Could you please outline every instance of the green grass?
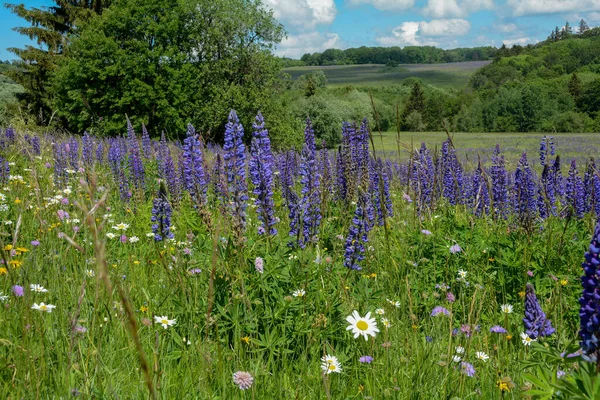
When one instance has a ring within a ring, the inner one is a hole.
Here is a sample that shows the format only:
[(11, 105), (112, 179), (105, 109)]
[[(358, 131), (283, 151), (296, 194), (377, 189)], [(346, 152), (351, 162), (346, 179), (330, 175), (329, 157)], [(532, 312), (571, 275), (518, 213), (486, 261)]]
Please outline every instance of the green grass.
[(396, 84), (402, 83), (405, 79), (413, 77), (422, 79), (427, 84), (443, 87), (462, 88), (466, 86), (470, 77), (477, 69), (490, 62), (471, 62), (440, 64), (407, 64), (392, 68), (381, 65), (359, 65), (337, 66), (295, 67), (283, 69), (295, 79), (302, 75), (321, 70), (325, 73), (330, 87), (338, 87), (350, 85), (359, 86), (376, 86)]
[[(278, 234), (269, 240), (257, 233), (259, 221), (251, 205), (244, 240), (238, 240), (227, 210), (216, 201), (211, 188), (206, 208), (195, 208), (187, 198), (174, 205), (173, 220), (175, 239), (172, 243), (156, 242), (150, 237), (152, 201), (157, 191), (157, 160), (145, 160), (147, 190), (133, 190), (132, 201), (124, 203), (107, 164), (96, 166), (98, 192), (79, 182), (97, 182), (93, 174), (71, 173), (68, 192), (54, 185), (53, 170), (45, 165), (54, 162), (51, 144), (43, 140), (41, 157), (27, 157), (29, 146), (21, 139), (0, 153), (13, 164), (10, 174), (23, 176), (0, 186), (8, 210), (0, 212), (0, 253), (9, 266), (0, 271), (0, 291), (7, 295), (0, 310), (0, 398), (69, 398), (74, 389), (85, 398), (148, 399), (148, 383), (161, 399), (324, 399), (373, 398), (381, 399), (502, 398), (496, 383), (500, 377), (512, 379), (514, 391), (503, 398), (522, 398), (526, 372), (535, 372), (531, 365), (540, 365), (552, 375), (559, 369), (571, 371), (573, 366), (557, 357), (577, 335), (580, 266), (594, 225), (592, 214), (580, 220), (552, 218), (544, 222), (544, 229), (522, 230), (511, 220), (476, 217), (462, 206), (452, 207), (442, 201), (431, 213), (416, 214), (415, 202), (408, 203), (402, 198), (407, 189), (394, 180), (391, 192), (394, 216), (388, 220), (388, 231), (376, 225), (370, 235), (361, 272), (344, 268), (345, 241), (356, 206), (325, 197), (321, 203), (323, 216), (316, 243), (303, 250), (288, 248), (288, 211), (277, 190), (275, 198)], [(535, 285), (540, 302), (558, 332), (530, 349), (521, 343), (523, 304), (521, 293), (528, 281)], [(376, 317), (380, 332), (367, 340), (351, 336), (346, 319), (353, 310)], [(327, 353), (339, 357), (343, 372), (322, 376), (319, 359)], [(241, 391), (232, 383), (232, 374), (241, 369), (255, 376), (251, 390)], [(465, 348), (463, 359), (475, 365), (476, 376), (467, 377), (452, 359), (459, 345)], [(52, 314), (32, 310), (33, 303), (55, 304)], [(164, 330), (153, 318), (164, 315), (177, 322)], [(488, 331), (493, 324), (504, 326), (513, 338)], [(436, 305), (451, 310), (451, 316), (430, 316)], [(136, 347), (129, 325), (135, 321), (142, 354)], [(31, 293), (29, 284), (43, 284), (48, 293)], [(145, 380), (140, 361), (141, 354), (148, 363), (149, 383)], [(25, 287), (23, 298), (12, 295), (13, 284)], [(501, 314), (500, 304), (514, 304), (513, 314)], [(256, 272), (255, 258), (264, 258), (264, 274)], [(418, 134), (433, 145), (439, 134)], [(375, 358), (372, 364), (361, 364), (358, 359), (366, 354)], [(485, 352), (491, 358), (486, 362), (476, 359), (475, 352)], [(451, 334), (467, 325), (474, 334)], [(466, 271), (468, 284), (457, 279), (459, 270)], [(463, 251), (451, 255), (449, 247), (458, 243)], [(121, 241), (119, 235), (139, 238), (138, 242)], [(60, 220), (58, 210), (68, 211), (69, 220)], [(457, 134), (456, 143), (475, 143)], [(457, 301), (448, 303), (446, 289), (453, 293)], [(298, 289), (306, 290), (304, 297), (291, 296)], [(86, 332), (73, 332), (75, 324), (86, 328)], [(387, 318), (392, 326), (384, 328), (381, 317)], [(435, 288), (445, 282), (450, 289)], [(62, 238), (66, 234), (76, 246)], [(130, 225), (123, 231), (118, 223)]]

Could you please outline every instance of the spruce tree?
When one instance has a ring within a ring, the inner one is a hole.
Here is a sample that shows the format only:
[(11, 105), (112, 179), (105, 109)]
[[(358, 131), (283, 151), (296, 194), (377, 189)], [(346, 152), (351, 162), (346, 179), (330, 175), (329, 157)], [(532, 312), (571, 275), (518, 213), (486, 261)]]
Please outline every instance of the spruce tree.
[(19, 59), (14, 63), (19, 67), (7, 74), (24, 88), (26, 92), (16, 95), (18, 99), (32, 115), (37, 124), (44, 124), (49, 121), (51, 110), (49, 102), (48, 87), (49, 80), (57, 64), (59, 58), (63, 53), (67, 44), (67, 35), (75, 32), (76, 21), (84, 21), (99, 13), (110, 5), (111, 0), (54, 0), (55, 5), (49, 7), (35, 8), (27, 8), (22, 4), (5, 4), (10, 11), (28, 22), (30, 26), (13, 28), (14, 30), (28, 37), (37, 43), (38, 47), (27, 45), (23, 48), (9, 48)]
[(588, 25), (584, 19), (581, 19), (580, 23), (579, 24), (579, 34), (580, 34), (584, 33), (590, 29)]

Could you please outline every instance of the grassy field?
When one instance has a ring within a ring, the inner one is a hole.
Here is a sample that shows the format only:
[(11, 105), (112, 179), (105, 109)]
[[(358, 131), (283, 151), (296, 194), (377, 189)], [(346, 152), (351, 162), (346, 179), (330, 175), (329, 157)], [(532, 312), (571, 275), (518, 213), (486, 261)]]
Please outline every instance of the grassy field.
[[(476, 200), (452, 206), (440, 193), (427, 209), (415, 189), (432, 183), (427, 176), (406, 186), (402, 177), (392, 175), (386, 200), (387, 224), (369, 223), (361, 207), (372, 205), (375, 214), (381, 215), (372, 194), (378, 192), (368, 170), (348, 169), (346, 185), (335, 179), (313, 180), (321, 162), (304, 160), (292, 187), (281, 183), (292, 168), (276, 169), (273, 208), (277, 233), (262, 235), (256, 188), (251, 182), (244, 226), (238, 223), (234, 199), (217, 185), (227, 179), (208, 150), (202, 149), (211, 183), (204, 198), (198, 201), (181, 186), (191, 174), (169, 177), (166, 189), (159, 179), (170, 151), (176, 160), (189, 159), (175, 143), (157, 145), (160, 152), (130, 136), (127, 155), (120, 152), (118, 142), (96, 140), (86, 148), (78, 137), (42, 136), (37, 143), (19, 133), (16, 137), (0, 134), (0, 156), (9, 162), (10, 176), (0, 167), (0, 371), (0, 399), (38, 398), (213, 399), (521, 399), (529, 389), (565, 390), (559, 383), (572, 381), (586, 367), (562, 356), (578, 350), (581, 263), (597, 217), (592, 211), (576, 218), (555, 214), (528, 228), (511, 209), (505, 219), (495, 211), (475, 212)], [(323, 187), (321, 200), (306, 204), (321, 218), (313, 234), (291, 233), (290, 204), (310, 192), (300, 189), (310, 179)], [(540, 135), (512, 135), (507, 159), (513, 163), (523, 147), (535, 158)], [(455, 134), (456, 145), (491, 149), (498, 134), (484, 141), (471, 134)], [(544, 334), (522, 326), (525, 309), (535, 321), (548, 318), (556, 332)], [(432, 148), (444, 138), (439, 133), (403, 134), (403, 140), (426, 141)], [(574, 151), (572, 136), (557, 135), (558, 151)], [(343, 158), (358, 166), (364, 143)], [(539, 311), (527, 303), (533, 295), (527, 283), (535, 285)], [(386, 151), (394, 150), (393, 134), (382, 137)], [(351, 187), (360, 188), (343, 201), (338, 194)], [(593, 136), (577, 135), (581, 147), (593, 141)], [(554, 380), (554, 386), (540, 387), (538, 379)], [(236, 166), (249, 161), (235, 155)], [(302, 236), (307, 246), (292, 245)], [(238, 168), (230, 176), (244, 176)], [(285, 190), (295, 192), (285, 200)], [(555, 203), (568, 204), (564, 196)]]
[(349, 85), (376, 86), (401, 83), (405, 79), (412, 77), (420, 78), (427, 84), (443, 87), (452, 87), (461, 88), (466, 86), (470, 77), (476, 70), (489, 63), (489, 61), (479, 61), (475, 62), (450, 63), (442, 64), (407, 64), (392, 68), (381, 65), (372, 65), (323, 66), (307, 67), (293, 67), (282, 70), (291, 75), (294, 80), (302, 75), (321, 69), (325, 73), (330, 87), (336, 87)]
[[(485, 162), (489, 161), (496, 144), (500, 144), (502, 150), (507, 156), (509, 164), (514, 164), (523, 151), (527, 151), (530, 157), (536, 158), (540, 140), (544, 135), (553, 136), (558, 152), (564, 161), (574, 158), (582, 165), (590, 156), (597, 155), (600, 150), (600, 133), (556, 133), (552, 134), (542, 133), (460, 133), (452, 133), (454, 143), (460, 157), (469, 164), (476, 163), (479, 156)], [(441, 144), (447, 137), (446, 133), (440, 132), (400, 132), (400, 153), (398, 157), (397, 132), (385, 132), (381, 135), (374, 132), (375, 149), (386, 156), (408, 160), (411, 145), (418, 148), (421, 142), (425, 142), (429, 149), (439, 148)]]

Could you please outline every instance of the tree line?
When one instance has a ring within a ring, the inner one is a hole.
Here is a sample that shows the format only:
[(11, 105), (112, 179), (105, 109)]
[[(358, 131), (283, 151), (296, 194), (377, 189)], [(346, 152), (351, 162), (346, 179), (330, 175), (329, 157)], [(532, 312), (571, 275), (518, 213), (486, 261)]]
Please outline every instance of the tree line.
[(367, 64), (385, 64), (389, 65), (431, 63), (442, 63), (491, 60), (495, 57), (498, 49), (494, 47), (459, 48), (446, 50), (431, 46), (408, 46), (401, 48), (397, 46), (389, 47), (369, 47), (363, 46), (358, 48), (350, 48), (345, 50), (333, 49), (328, 49), (322, 52), (307, 53), (302, 56), (300, 65), (313, 66)]

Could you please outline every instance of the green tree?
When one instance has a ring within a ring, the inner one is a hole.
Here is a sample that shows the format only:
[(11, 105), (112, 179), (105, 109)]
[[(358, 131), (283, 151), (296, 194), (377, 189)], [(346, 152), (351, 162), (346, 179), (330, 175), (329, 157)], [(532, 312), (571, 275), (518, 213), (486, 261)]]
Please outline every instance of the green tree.
[[(407, 117), (415, 111), (418, 112), (418, 117), (422, 120), (422, 115), (425, 110), (425, 94), (421, 85), (420, 81), (415, 81), (412, 87), (410, 95), (405, 105), (402, 116), (402, 120), (404, 123), (404, 127), (408, 128), (407, 123), (408, 125)], [(418, 119), (415, 116), (413, 119), (414, 120)]]
[(20, 58), (16, 63), (20, 67), (7, 74), (25, 89), (24, 93), (18, 94), (18, 98), (23, 106), (33, 115), (36, 123), (41, 124), (48, 122), (51, 112), (51, 108), (48, 90), (48, 82), (57, 65), (58, 61), (68, 44), (68, 35), (74, 33), (76, 29), (76, 23), (87, 20), (99, 13), (110, 5), (111, 0), (54, 0), (55, 6), (39, 8), (27, 8), (22, 4), (5, 4), (8, 9), (31, 24), (30, 26), (13, 28), (18, 32), (37, 42), (38, 47), (28, 45), (23, 48), (10, 48), (8, 49)]
[(568, 90), (569, 94), (573, 97), (573, 99), (577, 105), (578, 104), (582, 93), (582, 84), (580, 79), (576, 72), (571, 75), (571, 78), (568, 83)]
[(236, 109), (245, 126), (249, 127), (256, 112), (260, 109), (268, 122), (286, 126), (285, 121), (273, 121), (277, 116), (276, 86), (278, 79), (279, 63), (271, 54), (272, 47), (281, 40), (284, 34), (283, 28), (258, 0), (120, 0), (100, 16), (89, 21), (74, 38), (65, 58), (56, 74), (54, 89), (58, 114), (72, 131), (81, 131), (92, 125), (102, 117), (108, 133), (122, 132), (124, 128), (124, 115), (128, 114), (135, 123), (144, 122), (156, 134), (162, 130), (184, 132), (186, 123), (192, 122), (197, 130), (203, 131), (207, 139), (219, 139), (230, 108)]
[(584, 33), (590, 29), (588, 25), (584, 19), (581, 19), (580, 23), (579, 24), (579, 34), (583, 34)]

